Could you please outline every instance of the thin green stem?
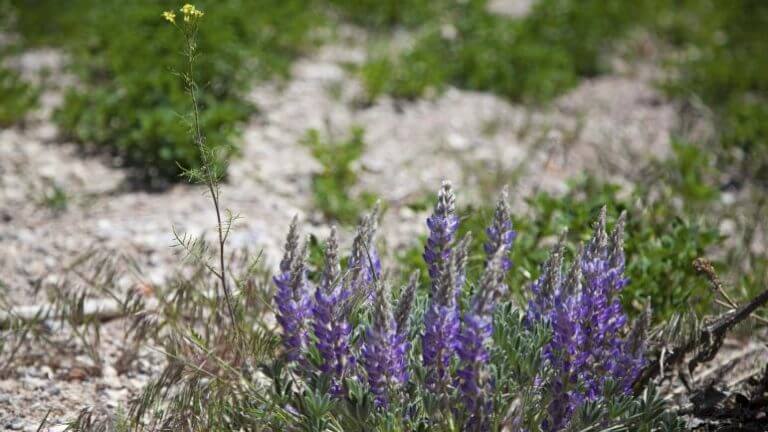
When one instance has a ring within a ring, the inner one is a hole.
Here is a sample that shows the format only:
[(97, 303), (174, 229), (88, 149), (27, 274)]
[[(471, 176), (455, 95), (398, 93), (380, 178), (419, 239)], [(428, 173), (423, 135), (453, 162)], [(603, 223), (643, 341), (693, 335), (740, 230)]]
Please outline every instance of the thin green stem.
[(186, 85), (192, 101), (193, 117), (193, 128), (194, 140), (200, 153), (205, 182), (210, 193), (217, 220), (217, 227), (219, 247), (219, 263), (220, 269), (217, 275), (224, 295), (232, 325), (237, 330), (234, 309), (228, 287), (225, 260), (225, 238), (222, 220), (219, 195), (218, 179), (214, 171), (205, 145), (205, 141), (200, 122), (199, 104), (196, 90), (197, 86), (194, 80), (194, 63), (196, 55), (196, 28), (190, 32), (184, 32), (187, 52), (186, 53), (188, 72), (187, 70)]

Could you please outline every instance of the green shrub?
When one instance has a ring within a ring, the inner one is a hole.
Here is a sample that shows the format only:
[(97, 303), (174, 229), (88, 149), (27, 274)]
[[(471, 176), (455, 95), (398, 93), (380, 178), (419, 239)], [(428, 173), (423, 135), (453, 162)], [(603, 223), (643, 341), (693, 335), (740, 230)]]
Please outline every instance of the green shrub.
[(330, 137), (324, 140), (318, 131), (314, 129), (308, 131), (302, 143), (309, 147), (313, 155), (323, 167), (321, 172), (315, 175), (312, 180), (312, 188), (315, 206), (320, 209), (326, 218), (345, 224), (354, 223), (362, 210), (370, 207), (375, 200), (374, 196), (368, 193), (363, 193), (358, 197), (352, 195), (352, 187), (357, 183), (357, 177), (352, 164), (361, 157), (365, 147), (363, 128), (356, 127), (351, 130), (349, 137), (344, 140), (337, 141)]
[(439, 90), (448, 84), (467, 89), (494, 92), (515, 101), (539, 102), (548, 100), (576, 84), (580, 77), (594, 75), (606, 70), (600, 56), (606, 48), (640, 20), (645, 13), (645, 2), (603, 1), (543, 0), (536, 3), (530, 15), (520, 21), (486, 11), (486, 1), (470, 1), (458, 8), (448, 26), (444, 14), (440, 20), (423, 23), (423, 30), (412, 47), (395, 59), (375, 58), (361, 69), (370, 99), (385, 93), (410, 98), (421, 96), (428, 88)]
[(6, 68), (0, 67), (0, 127), (7, 127), (23, 119), (26, 114), (37, 105), (39, 90), (30, 84), (23, 81), (17, 72)]
[[(180, 3), (144, 0), (125, 2), (114, 0), (74, 0), (64, 8), (56, 1), (43, 0), (34, 2), (17, 2), (22, 34), (32, 43), (46, 43), (64, 47), (74, 55), (73, 67), (80, 77), (81, 85), (69, 91), (55, 118), (63, 132), (80, 142), (109, 150), (119, 156), (124, 164), (136, 167), (139, 177), (149, 179), (177, 180), (181, 167), (195, 168), (200, 166), (199, 154), (185, 132), (188, 127), (179, 113), (188, 111), (188, 99), (181, 81), (168, 71), (183, 71), (184, 60), (180, 54), (175, 34), (164, 28), (166, 24), (159, 14), (164, 9), (177, 9)], [(309, 29), (318, 19), (304, 1), (298, 0), (255, 2), (226, 0), (198, 4), (206, 14), (204, 19), (216, 24), (207, 26), (199, 38), (200, 50), (207, 54), (197, 59), (196, 78), (203, 88), (201, 123), (209, 133), (209, 145), (226, 149), (231, 145), (238, 125), (254, 112), (254, 106), (243, 97), (254, 77), (263, 78), (286, 74), (291, 61), (307, 47)]]

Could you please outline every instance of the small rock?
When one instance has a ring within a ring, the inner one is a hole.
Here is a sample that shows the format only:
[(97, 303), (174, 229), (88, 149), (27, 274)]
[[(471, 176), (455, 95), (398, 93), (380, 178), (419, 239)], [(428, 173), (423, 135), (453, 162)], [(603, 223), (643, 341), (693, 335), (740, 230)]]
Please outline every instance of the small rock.
[(120, 406), (121, 402), (127, 399), (128, 394), (127, 390), (115, 390), (107, 389), (103, 391), (106, 398), (105, 404), (108, 408), (115, 409)]
[(102, 380), (105, 385), (110, 388), (115, 389), (120, 389), (124, 387), (124, 386), (119, 377), (117, 372), (114, 367), (110, 366), (105, 366), (103, 371), (103, 375)]
[(19, 418), (15, 418), (5, 424), (6, 429), (13, 430), (22, 430), (24, 426), (24, 424), (23, 420)]
[(468, 146), (469, 142), (466, 138), (461, 135), (456, 133), (451, 132), (446, 136), (446, 140), (449, 146), (454, 150), (465, 150)]
[(68, 371), (66, 375), (65, 379), (69, 381), (82, 381), (84, 380), (89, 376), (86, 370), (82, 368), (78, 367), (74, 367)]

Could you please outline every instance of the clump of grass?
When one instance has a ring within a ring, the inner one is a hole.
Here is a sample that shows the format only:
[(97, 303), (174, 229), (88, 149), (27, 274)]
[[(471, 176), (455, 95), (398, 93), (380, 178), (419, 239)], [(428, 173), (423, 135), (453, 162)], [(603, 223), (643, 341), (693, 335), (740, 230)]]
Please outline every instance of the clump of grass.
[[(65, 266), (61, 279), (55, 284), (43, 284), (42, 280), (34, 281), (38, 289), (44, 290), (49, 303), (18, 309), (0, 292), (0, 349), (0, 369), (4, 377), (13, 376), (19, 368), (34, 362), (47, 364), (54, 370), (65, 368), (63, 372), (72, 374), (72, 380), (101, 375), (105, 360), (102, 355), (101, 320), (109, 314), (131, 314), (131, 293), (124, 299), (114, 291), (114, 280), (125, 274), (119, 269), (128, 263), (122, 255), (111, 253), (101, 253), (91, 250), (77, 257)], [(61, 362), (61, 356), (83, 354), (85, 359), (76, 359), (68, 365)], [(112, 300), (118, 306), (110, 311), (112, 304), (96, 303), (93, 297)]]
[(70, 204), (70, 196), (65, 189), (56, 182), (52, 181), (41, 194), (40, 201), (41, 204), (49, 209), (55, 214), (59, 214), (67, 210)]
[(343, 224), (354, 223), (363, 209), (369, 207), (375, 201), (375, 197), (370, 193), (364, 192), (355, 197), (353, 189), (357, 182), (357, 177), (355, 163), (362, 155), (365, 148), (364, 129), (353, 126), (347, 138), (338, 140), (331, 136), (323, 138), (318, 130), (309, 130), (302, 143), (310, 148), (312, 155), (322, 164), (322, 171), (314, 175), (312, 181), (312, 190), (315, 204), (322, 212), (325, 217)]

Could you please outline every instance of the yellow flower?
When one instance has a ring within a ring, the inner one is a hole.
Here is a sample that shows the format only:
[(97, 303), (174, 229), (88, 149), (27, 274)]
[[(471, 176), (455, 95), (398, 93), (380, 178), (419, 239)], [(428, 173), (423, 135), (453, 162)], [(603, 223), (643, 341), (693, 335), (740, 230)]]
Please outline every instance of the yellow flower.
[(194, 5), (189, 4), (185, 4), (180, 10), (184, 15), (191, 15), (194, 10), (196, 9)]
[(172, 23), (175, 23), (175, 13), (171, 11), (166, 11), (162, 13), (162, 17), (168, 21)]
[(193, 18), (198, 18), (203, 17), (204, 13), (196, 8), (193, 4), (185, 4), (180, 10), (184, 16), (184, 21), (189, 22)]

